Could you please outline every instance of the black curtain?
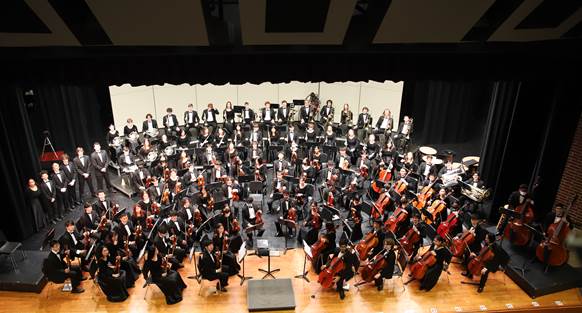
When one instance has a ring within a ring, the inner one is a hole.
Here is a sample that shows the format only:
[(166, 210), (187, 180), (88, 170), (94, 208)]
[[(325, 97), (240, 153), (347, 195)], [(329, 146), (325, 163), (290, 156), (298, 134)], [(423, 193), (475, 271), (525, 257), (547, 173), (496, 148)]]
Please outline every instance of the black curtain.
[(465, 82), (461, 81), (406, 81), (404, 85), (400, 117), (401, 121), (404, 115), (408, 115), (414, 118), (414, 141), (425, 144), (461, 143), (481, 136), (491, 93), (491, 83), (478, 81)]
[[(582, 106), (582, 99), (575, 83), (556, 81), (536, 81), (534, 82), (498, 82), (494, 84), (489, 113), (482, 149), (480, 172), (482, 176), (493, 191), (489, 221), (496, 222), (499, 217), (498, 208), (505, 204), (510, 193), (518, 188), (519, 184), (524, 183), (531, 186), (535, 196), (537, 218), (541, 218), (550, 210), (555, 197)], [(534, 182), (539, 187), (534, 189)]]
[[(2, 205), (3, 215), (0, 224), (8, 239), (18, 241), (32, 235), (32, 216), (24, 194), (28, 178), (33, 178), (39, 182), (39, 173), (41, 166), (39, 158), (44, 140), (43, 130), (48, 130), (51, 135), (51, 140), (56, 150), (63, 150), (73, 156), (75, 146), (84, 146), (87, 152), (95, 140), (103, 140), (107, 125), (113, 121), (108, 88), (103, 86), (68, 86), (47, 85), (34, 88), (27, 87), (3, 86), (0, 90), (0, 142), (3, 152), (0, 156), (0, 167), (2, 174), (0, 180), (3, 190), (8, 194)], [(33, 89), (34, 97), (24, 98), (24, 92)]]

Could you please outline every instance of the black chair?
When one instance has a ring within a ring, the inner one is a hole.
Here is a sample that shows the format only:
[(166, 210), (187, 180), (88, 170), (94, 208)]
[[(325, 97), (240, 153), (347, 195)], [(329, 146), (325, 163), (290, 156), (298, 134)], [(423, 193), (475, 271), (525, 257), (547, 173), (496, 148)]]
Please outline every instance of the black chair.
[[(213, 279), (209, 279), (203, 275), (201, 270), (199, 266), (198, 269), (200, 274), (198, 282), (200, 286), (198, 293), (199, 296), (203, 295), (202, 294), (202, 290), (205, 285), (204, 281), (211, 283), (216, 280), (218, 280), (218, 284), (219, 288), (217, 290), (216, 288), (215, 294), (220, 294), (220, 290), (222, 289), (222, 285), (220, 284), (220, 280), (217, 278)], [(198, 267), (201, 263), (202, 257), (202, 254), (201, 254), (198, 259)]]

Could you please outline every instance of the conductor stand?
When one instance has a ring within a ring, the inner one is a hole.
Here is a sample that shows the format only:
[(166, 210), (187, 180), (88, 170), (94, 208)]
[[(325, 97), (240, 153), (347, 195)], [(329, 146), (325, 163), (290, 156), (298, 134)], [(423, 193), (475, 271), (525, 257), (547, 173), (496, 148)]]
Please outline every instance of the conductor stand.
[(268, 266), (266, 270), (264, 269), (259, 269), (259, 271), (265, 273), (265, 275), (261, 278), (264, 279), (270, 276), (274, 279), (276, 279), (276, 277), (272, 274), (274, 273), (280, 271), (280, 269), (271, 269), (270, 254), (270, 250), (268, 246), (268, 240), (266, 239), (257, 239), (257, 245), (258, 255), (259, 257), (266, 256), (267, 256), (268, 262)]
[(242, 261), (242, 275), (238, 274), (237, 276), (241, 279), (240, 285), (242, 286), (246, 280), (249, 280), (253, 278), (253, 277), (248, 276), (250, 277), (245, 276), (245, 260), (247, 253), (246, 247), (246, 243), (244, 241), (240, 248), (237, 255), (237, 260), (240, 264)]
[(303, 270), (301, 274), (294, 277), (295, 278), (299, 278), (305, 280), (308, 284), (310, 281), (307, 276), (308, 272), (308, 270), (306, 268), (307, 257), (309, 256), (310, 260), (312, 257), (311, 248), (303, 239), (304, 262), (303, 265)]

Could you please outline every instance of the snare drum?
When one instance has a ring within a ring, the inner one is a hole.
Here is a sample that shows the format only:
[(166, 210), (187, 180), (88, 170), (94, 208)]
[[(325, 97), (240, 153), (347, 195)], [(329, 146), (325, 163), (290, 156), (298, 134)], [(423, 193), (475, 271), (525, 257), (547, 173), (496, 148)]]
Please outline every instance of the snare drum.
[(128, 137), (129, 140), (133, 142), (137, 142), (139, 138), (139, 134), (136, 132), (131, 132)]
[(150, 129), (145, 132), (145, 134), (149, 136), (150, 137), (157, 137), (159, 134), (159, 130), (155, 128), (151, 129)]

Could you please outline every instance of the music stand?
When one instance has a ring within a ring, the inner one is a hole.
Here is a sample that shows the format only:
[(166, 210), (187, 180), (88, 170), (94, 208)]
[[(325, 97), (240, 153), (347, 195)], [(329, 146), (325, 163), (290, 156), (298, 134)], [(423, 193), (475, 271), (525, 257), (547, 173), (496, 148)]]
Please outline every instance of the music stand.
[(246, 280), (249, 280), (253, 278), (253, 277), (248, 276), (250, 277), (245, 276), (245, 258), (247, 254), (246, 244), (243, 240), (243, 242), (237, 254), (237, 261), (240, 263), (242, 260), (242, 275), (237, 275), (241, 280), (240, 285), (242, 286)]
[(266, 239), (257, 239), (257, 249), (258, 253), (256, 254), (260, 257), (266, 255), (268, 259), (267, 269), (257, 269), (261, 272), (265, 273), (265, 274), (262, 279), (264, 279), (268, 276), (270, 276), (274, 279), (276, 279), (276, 277), (272, 274), (281, 270), (279, 269), (271, 269), (271, 263), (270, 250), (268, 246), (268, 240)]
[(281, 219), (277, 221), (284, 226), (286, 230), (285, 233), (284, 240), (285, 245), (283, 255), (284, 253), (285, 255), (288, 250), (292, 250), (294, 248), (288, 247), (289, 232), (289, 229), (293, 228), (297, 233), (297, 227), (296, 229), (297, 224), (295, 221), (287, 219)]
[(304, 261), (303, 266), (303, 270), (301, 274), (299, 275), (294, 276), (294, 278), (299, 278), (304, 279), (308, 284), (310, 281), (307, 276), (308, 272), (309, 272), (306, 268), (307, 257), (309, 256), (310, 260), (312, 258), (312, 254), (311, 247), (303, 240)]

